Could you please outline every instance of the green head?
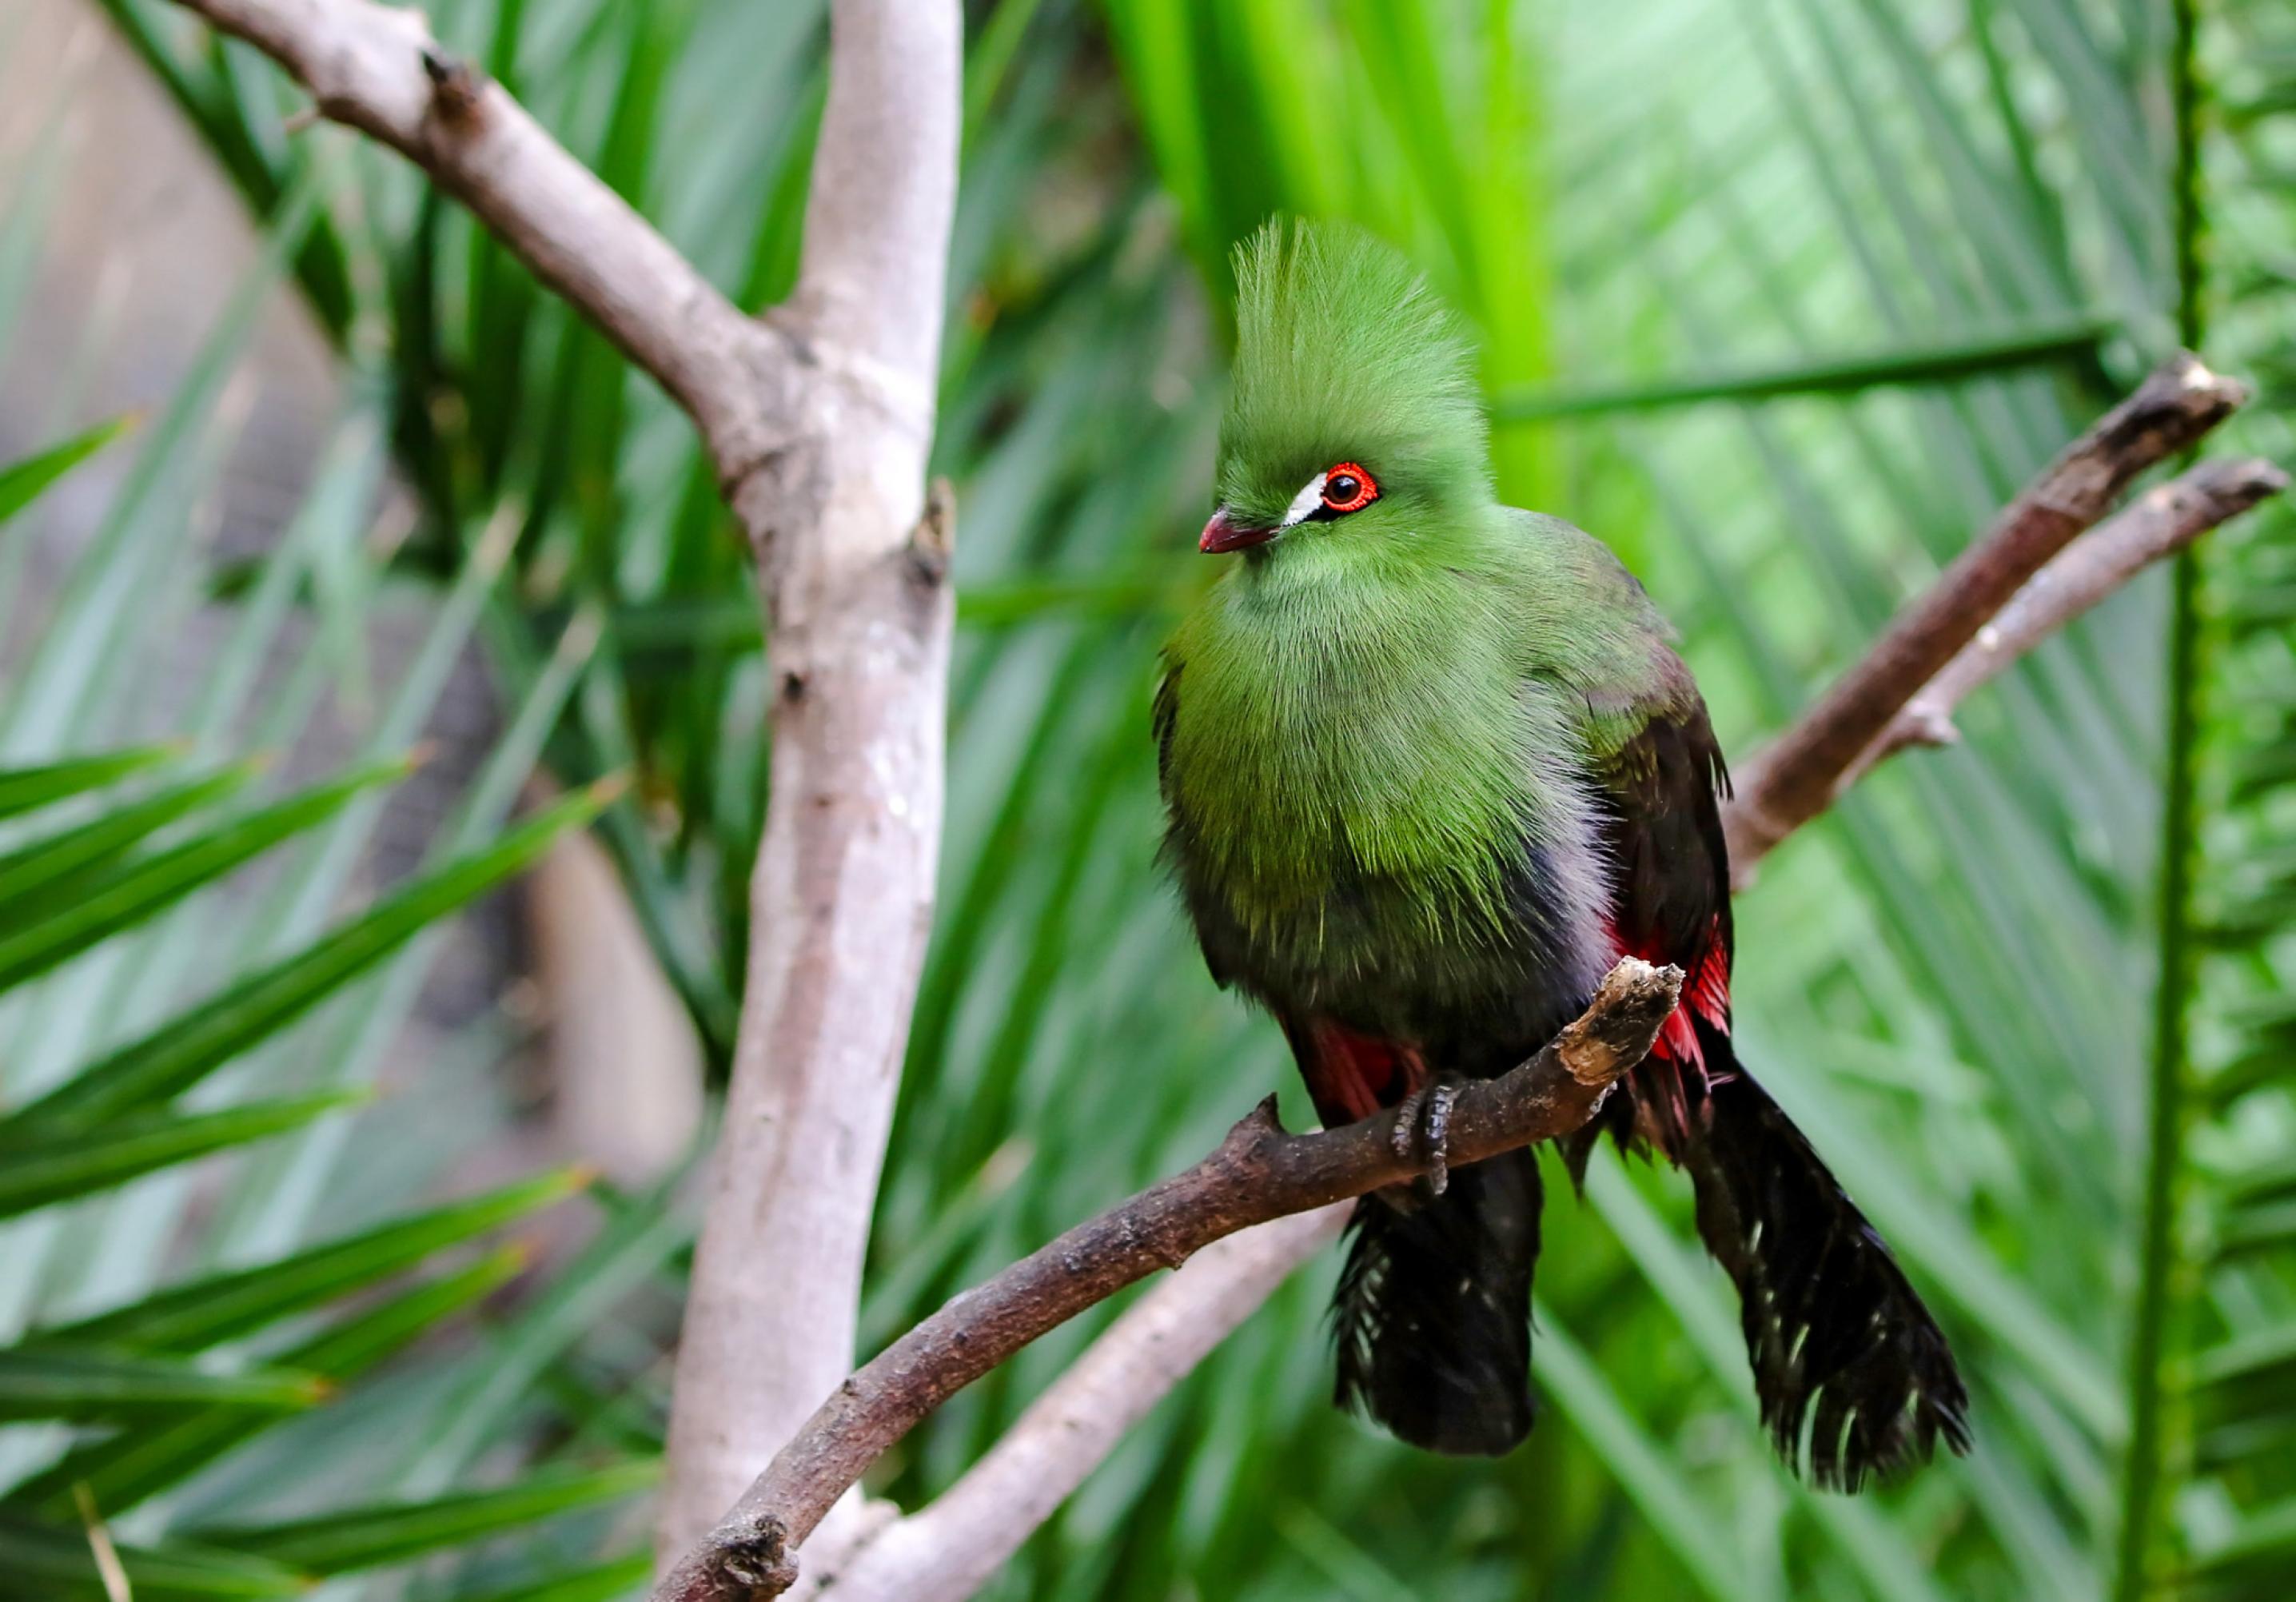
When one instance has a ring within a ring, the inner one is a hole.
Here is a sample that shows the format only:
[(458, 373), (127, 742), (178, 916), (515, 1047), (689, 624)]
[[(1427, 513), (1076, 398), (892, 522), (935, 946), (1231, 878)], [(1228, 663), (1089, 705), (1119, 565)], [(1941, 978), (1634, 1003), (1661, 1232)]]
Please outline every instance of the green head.
[(1238, 341), (1231, 395), (1221, 429), (1217, 482), (1220, 505), (1204, 530), (1200, 547), (1210, 554), (1253, 547), (1268, 565), (1378, 566), (1437, 555), (1447, 534), (1480, 527), (1493, 499), (1487, 463), (1487, 431), (1469, 346), (1455, 319), (1417, 271), (1394, 250), (1350, 226), (1273, 220), (1237, 251)]

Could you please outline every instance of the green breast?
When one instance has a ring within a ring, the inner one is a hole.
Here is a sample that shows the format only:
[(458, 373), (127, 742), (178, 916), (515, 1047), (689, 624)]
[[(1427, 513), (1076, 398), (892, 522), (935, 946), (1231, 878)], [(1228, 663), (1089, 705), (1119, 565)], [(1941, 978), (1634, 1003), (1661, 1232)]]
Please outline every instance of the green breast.
[(1167, 714), (1165, 786), (1178, 865), (1212, 958), (1261, 990), (1435, 978), (1472, 985), (1484, 962), (1502, 962), (1509, 942), (1506, 888), (1546, 807), (1529, 781), (1537, 764), (1538, 708), (1506, 648), (1505, 622), (1483, 589), (1439, 571), (1426, 586), (1330, 594), (1232, 579), (1185, 624), (1169, 653), (1175, 678)]

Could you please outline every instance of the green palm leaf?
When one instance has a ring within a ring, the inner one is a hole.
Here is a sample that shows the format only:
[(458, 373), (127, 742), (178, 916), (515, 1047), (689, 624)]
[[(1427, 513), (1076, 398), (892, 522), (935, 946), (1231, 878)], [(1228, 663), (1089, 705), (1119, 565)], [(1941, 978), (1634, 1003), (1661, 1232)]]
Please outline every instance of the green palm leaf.
[(135, 419), (130, 415), (106, 421), (34, 456), (0, 466), (0, 525), (37, 499), (47, 488), (131, 428)]
[(325, 1395), (325, 1385), (315, 1376), (282, 1369), (251, 1369), (233, 1373), (209, 1372), (185, 1362), (81, 1347), (73, 1351), (0, 1350), (0, 1420), (54, 1419), (80, 1423), (127, 1421), (157, 1409), (173, 1411), (195, 1407), (286, 1410), (309, 1406)]
[(571, 1468), (540, 1471), (500, 1489), (447, 1493), (419, 1502), (383, 1504), (262, 1527), (215, 1527), (201, 1532), (201, 1540), (226, 1550), (243, 1552), (312, 1574), (336, 1574), (408, 1560), (575, 1510), (627, 1499), (652, 1487), (659, 1477), (659, 1463), (648, 1460), (597, 1469)]
[[(268, 1420), (245, 1411), (209, 1409), (160, 1424), (76, 1446), (50, 1467), (12, 1488), (5, 1502), (37, 1509), (52, 1519), (69, 1522), (82, 1488), (100, 1508), (126, 1509), (180, 1483), (264, 1433)], [(512, 1279), (528, 1263), (528, 1253), (513, 1248), (486, 1254), (463, 1269), (441, 1275), (340, 1322), (283, 1353), (283, 1362), (338, 1387), (359, 1379)]]
[(367, 765), (203, 834), (182, 844), (120, 864), (77, 887), (78, 892), (70, 903), (38, 913), (23, 924), (0, 930), (0, 991), (38, 976), (109, 937), (141, 923), (171, 904), (334, 814), (364, 790), (403, 777), (410, 767), (404, 759)]
[[(294, 1596), (307, 1589), (308, 1580), (291, 1570), (259, 1558), (172, 1542), (157, 1547), (122, 1546), (118, 1555), (135, 1597), (145, 1598), (258, 1598)], [(0, 1516), (0, 1568), (31, 1594), (100, 1600), (106, 1593), (86, 1536), (78, 1531), (34, 1524)]]
[(77, 1126), (172, 1097), (224, 1063), (240, 1055), (345, 985), (416, 934), (528, 867), (566, 830), (590, 821), (619, 787), (609, 784), (569, 798), (517, 828), (491, 847), (443, 866), (374, 904), (357, 919), (92, 1065), (46, 1097), (0, 1123), (0, 1133), (12, 1122)]
[(108, 785), (127, 776), (165, 761), (172, 753), (166, 747), (154, 747), (75, 759), (36, 767), (0, 770), (0, 817), (32, 811), (87, 791)]
[(256, 1103), (201, 1114), (145, 1113), (63, 1132), (23, 1131), (0, 1138), (0, 1218), (102, 1191), (135, 1177), (213, 1153), (277, 1135), (363, 1100), (357, 1096), (326, 1095)]
[(115, 1343), (149, 1351), (193, 1352), (244, 1336), (283, 1319), (370, 1286), (439, 1253), (564, 1199), (588, 1182), (578, 1171), (539, 1177), (408, 1217), (251, 1269), (213, 1276), (152, 1294), (127, 1307), (68, 1324), (41, 1327), (30, 1338), (53, 1348)]

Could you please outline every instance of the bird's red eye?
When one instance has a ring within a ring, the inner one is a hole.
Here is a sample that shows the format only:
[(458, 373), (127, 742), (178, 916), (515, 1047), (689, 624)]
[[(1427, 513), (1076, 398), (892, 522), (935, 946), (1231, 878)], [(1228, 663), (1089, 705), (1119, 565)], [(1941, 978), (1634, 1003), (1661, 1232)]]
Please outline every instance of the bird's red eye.
[(1324, 506), (1334, 513), (1347, 513), (1359, 510), (1378, 497), (1380, 491), (1372, 475), (1359, 464), (1352, 462), (1341, 462), (1327, 471), (1321, 497)]

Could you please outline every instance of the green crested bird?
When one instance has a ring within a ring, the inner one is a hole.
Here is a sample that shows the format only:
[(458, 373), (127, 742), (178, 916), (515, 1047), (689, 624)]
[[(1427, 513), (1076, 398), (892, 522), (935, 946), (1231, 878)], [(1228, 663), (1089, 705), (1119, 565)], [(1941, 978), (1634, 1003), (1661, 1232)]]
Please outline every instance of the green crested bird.
[[(1846, 1488), (1967, 1439), (1967, 1398), (1944, 1337), (1879, 1236), (1787, 1116), (1736, 1060), (1731, 1039), (1729, 876), (1718, 805), (1728, 782), (1700, 692), (1645, 592), (1601, 543), (1567, 523), (1497, 503), (1469, 345), (1426, 283), (1391, 250), (1350, 229), (1271, 224), (1238, 251), (1238, 348), (1203, 552), (1240, 554), (1169, 641), (1154, 711), (1170, 859), (1213, 977), (1263, 1004), (1282, 1025), (1327, 1127), (1416, 1098), (1416, 1126), (1439, 1154), (1443, 1109), (1459, 1078), (1496, 1076), (1526, 1059), (1583, 1008), (1600, 976), (1625, 953), (1682, 968), (1685, 995), (1652, 1051), (1563, 1153), (1575, 1178), (1604, 1130), (1626, 1149), (1655, 1149), (1691, 1176), (1701, 1236), (1736, 1284), (1762, 1415), (1783, 1454), (1821, 1484)], [(1530, 1428), (1529, 1295), (1539, 1244), (1539, 1166), (1527, 1149), (1359, 1202), (1334, 1308), (1338, 1396), (1416, 1446), (1450, 1453), (1503, 1453)]]

